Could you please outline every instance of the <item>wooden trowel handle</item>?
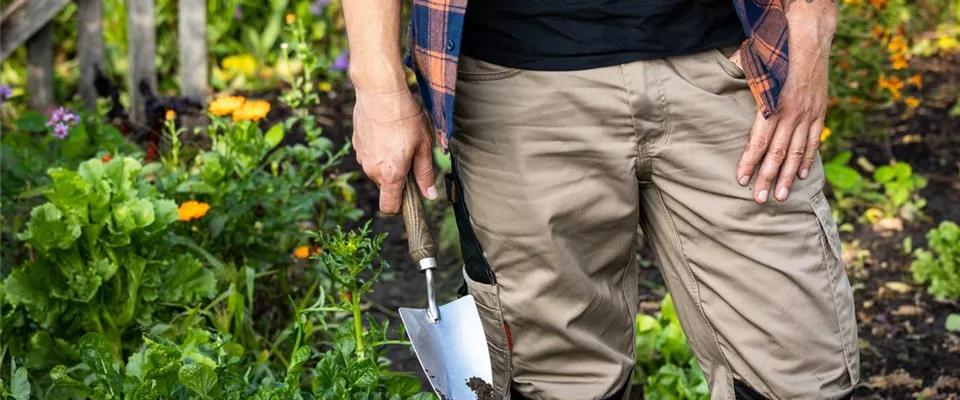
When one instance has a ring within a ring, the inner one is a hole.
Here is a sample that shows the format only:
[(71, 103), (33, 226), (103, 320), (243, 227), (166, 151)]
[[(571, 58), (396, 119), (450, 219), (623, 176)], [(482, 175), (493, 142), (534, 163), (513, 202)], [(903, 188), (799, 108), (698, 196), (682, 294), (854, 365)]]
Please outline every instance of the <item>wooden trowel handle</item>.
[(409, 246), (409, 253), (414, 262), (419, 262), (426, 258), (436, 258), (436, 246), (428, 226), (419, 189), (412, 172), (407, 177), (404, 187), (401, 207)]

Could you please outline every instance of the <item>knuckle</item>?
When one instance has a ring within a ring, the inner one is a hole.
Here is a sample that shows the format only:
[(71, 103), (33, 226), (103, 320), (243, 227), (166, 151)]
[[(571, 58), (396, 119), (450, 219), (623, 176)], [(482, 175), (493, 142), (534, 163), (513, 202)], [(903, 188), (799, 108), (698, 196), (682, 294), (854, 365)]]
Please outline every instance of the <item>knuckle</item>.
[(763, 137), (758, 137), (748, 143), (748, 149), (755, 151), (761, 152), (767, 149), (770, 143), (768, 138)]
[[(814, 138), (813, 138), (808, 141), (807, 148), (814, 150), (819, 149), (821, 142), (819, 138), (820, 137), (816, 137)], [(812, 159), (812, 156), (808, 157)]]
[(804, 148), (798, 148), (796, 149), (791, 149), (790, 154), (791, 158), (799, 159), (803, 157), (804, 156), (806, 152)]
[(786, 159), (788, 152), (787, 148), (780, 147), (772, 148), (768, 154), (770, 160), (776, 162), (777, 164), (781, 163)]

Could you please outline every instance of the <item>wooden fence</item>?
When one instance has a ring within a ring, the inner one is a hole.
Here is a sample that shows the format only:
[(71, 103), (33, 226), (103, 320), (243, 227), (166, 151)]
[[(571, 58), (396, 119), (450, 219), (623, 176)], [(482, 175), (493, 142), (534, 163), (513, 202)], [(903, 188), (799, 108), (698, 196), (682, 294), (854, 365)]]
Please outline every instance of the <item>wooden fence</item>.
[[(25, 45), (27, 50), (27, 86), (30, 107), (39, 110), (54, 104), (53, 91), (54, 84), (52, 20), (71, 0), (17, 0), (0, 12), (0, 63), (18, 48)], [(143, 79), (157, 91), (156, 64), (156, 29), (154, 0), (127, 0), (127, 5), (130, 111), (131, 120), (138, 123), (144, 123), (144, 100), (136, 88)], [(206, 0), (178, 0), (178, 33), (180, 85), (182, 95), (203, 101), (207, 93), (208, 75), (206, 31)], [(86, 107), (95, 107), (97, 96), (93, 83), (96, 65), (103, 65), (104, 58), (103, 21), (103, 0), (73, 0), (77, 5), (77, 55), (80, 73), (79, 91)]]

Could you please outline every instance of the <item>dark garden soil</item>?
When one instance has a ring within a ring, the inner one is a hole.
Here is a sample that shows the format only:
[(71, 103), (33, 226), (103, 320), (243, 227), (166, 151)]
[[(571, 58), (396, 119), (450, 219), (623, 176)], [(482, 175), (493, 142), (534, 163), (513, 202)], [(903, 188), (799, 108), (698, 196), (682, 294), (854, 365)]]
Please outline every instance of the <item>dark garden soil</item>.
[[(882, 231), (869, 226), (858, 225), (855, 232), (842, 233), (845, 244), (844, 257), (855, 291), (859, 327), (862, 375), (855, 397), (869, 399), (957, 399), (960, 392), (960, 334), (945, 331), (945, 319), (951, 313), (960, 313), (959, 305), (936, 301), (913, 281), (909, 268), (911, 257), (903, 251), (904, 238), (911, 237), (914, 249), (925, 244), (924, 233), (943, 220), (960, 220), (960, 118), (948, 116), (960, 86), (957, 62), (931, 62), (924, 66), (925, 86), (921, 96), (924, 105), (908, 118), (902, 118), (903, 108), (874, 116), (894, 128), (895, 133), (889, 142), (859, 141), (853, 144), (854, 159), (861, 156), (878, 166), (892, 159), (909, 162), (917, 172), (929, 178), (929, 186), (921, 193), (928, 201), (925, 211), (929, 219), (904, 224), (900, 229)], [(391, 268), (370, 297), (372, 312), (380, 318), (389, 318), (396, 326), (400, 322), (397, 307), (426, 307), (424, 280), (407, 254), (402, 218), (378, 213), (378, 191), (375, 185), (363, 177), (352, 152), (341, 168), (356, 171), (360, 177), (355, 183), (359, 207), (373, 217), (372, 230), (389, 234), (382, 251)], [(335, 142), (340, 143), (350, 134), (351, 102), (343, 95), (331, 97), (325, 107), (315, 110)], [(657, 268), (645, 250), (641, 250), (641, 312), (655, 313), (665, 290)], [(438, 300), (443, 303), (453, 300), (462, 281), (456, 254), (440, 254), (440, 272), (437, 280)], [(393, 345), (385, 351), (395, 369), (414, 372), (430, 388), (411, 348)], [(434, 235), (439, 227), (446, 201), (440, 200), (427, 206)], [(283, 118), (282, 109), (271, 113), (271, 119)]]

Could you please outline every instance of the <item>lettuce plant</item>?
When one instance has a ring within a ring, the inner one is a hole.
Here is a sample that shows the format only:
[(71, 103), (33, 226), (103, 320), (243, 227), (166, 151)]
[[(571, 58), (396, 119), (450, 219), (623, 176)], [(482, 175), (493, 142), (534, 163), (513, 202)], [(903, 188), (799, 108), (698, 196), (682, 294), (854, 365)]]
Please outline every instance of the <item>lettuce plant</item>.
[(917, 249), (914, 253), (914, 260), (910, 266), (915, 280), (921, 283), (929, 283), (928, 292), (941, 300), (960, 301), (960, 225), (950, 221), (943, 221), (938, 227), (929, 231), (926, 235), (929, 249)]
[(634, 384), (644, 384), (644, 399), (649, 400), (671, 399), (684, 400), (709, 400), (710, 393), (702, 371), (694, 357), (679, 323), (671, 298), (668, 294), (661, 303), (661, 313), (659, 317), (643, 314), (637, 314), (635, 347), (637, 360), (633, 380)]
[(57, 338), (88, 331), (101, 333), (117, 343), (124, 328), (137, 321), (150, 322), (153, 312), (163, 304), (194, 304), (215, 294), (216, 282), (213, 274), (191, 255), (176, 251), (168, 236), (169, 227), (178, 221), (178, 205), (155, 194), (137, 179), (142, 167), (135, 159), (119, 157), (105, 163), (98, 159), (92, 159), (81, 164), (76, 170), (61, 168), (49, 169), (52, 184), (44, 195), (47, 202), (32, 209), (25, 230), (18, 236), (31, 247), (35, 257), (12, 271), (3, 282), (4, 301), (26, 310), (28, 317)]

